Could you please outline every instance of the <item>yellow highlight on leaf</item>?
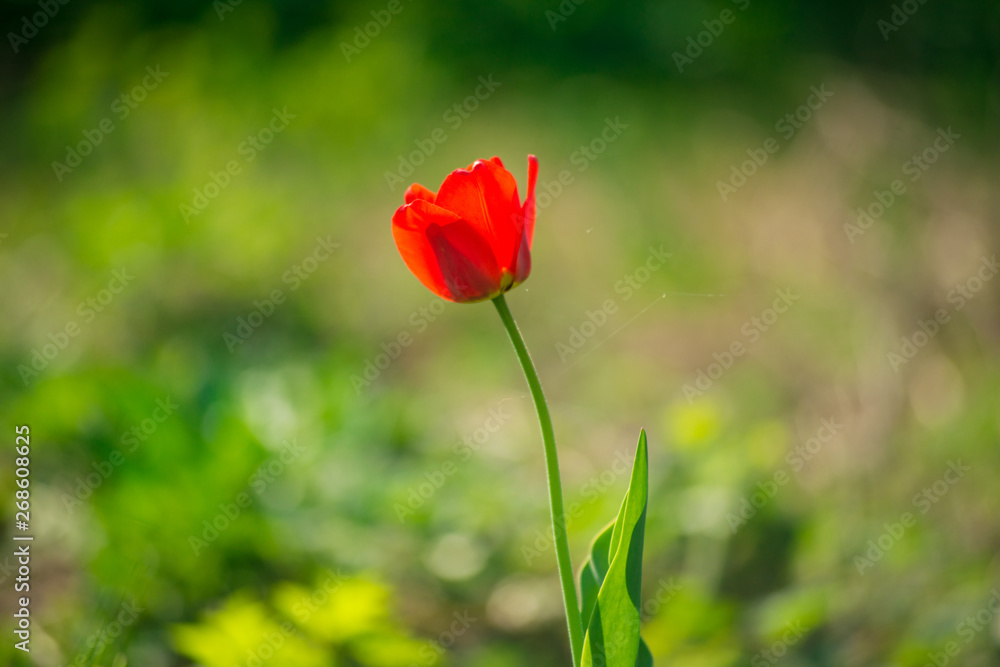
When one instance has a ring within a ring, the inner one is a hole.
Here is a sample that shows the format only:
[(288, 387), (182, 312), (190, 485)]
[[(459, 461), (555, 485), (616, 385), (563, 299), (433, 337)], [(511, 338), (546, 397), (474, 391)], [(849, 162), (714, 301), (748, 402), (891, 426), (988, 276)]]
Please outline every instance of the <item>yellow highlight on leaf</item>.
[(170, 629), (174, 644), (179, 652), (206, 667), (231, 667), (235, 665), (258, 664), (262, 667), (280, 667), (286, 665), (295, 665), (299, 667), (329, 667), (334, 664), (324, 650), (308, 643), (298, 636), (294, 625), (290, 622), (280, 623), (270, 616), (264, 605), (243, 594), (235, 594), (218, 610), (207, 615), (200, 623), (177, 625)]
[(341, 582), (332, 591), (322, 587), (311, 590), (296, 584), (283, 584), (276, 589), (273, 600), (276, 608), (314, 637), (331, 643), (342, 644), (363, 635), (384, 630), (390, 625), (390, 590), (377, 582), (358, 577)]

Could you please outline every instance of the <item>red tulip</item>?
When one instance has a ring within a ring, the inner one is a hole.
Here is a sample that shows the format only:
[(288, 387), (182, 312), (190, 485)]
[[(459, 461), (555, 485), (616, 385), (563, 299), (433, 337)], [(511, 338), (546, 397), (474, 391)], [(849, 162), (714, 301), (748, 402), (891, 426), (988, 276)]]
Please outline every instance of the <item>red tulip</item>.
[(396, 210), (392, 220), (393, 235), (398, 249), (408, 268), (430, 290), (446, 300), (462, 303), (492, 299), (526, 280), (530, 272), (530, 254), (535, 222), (535, 184), (538, 170), (536, 156), (528, 155), (528, 192), (522, 206), (514, 177), (506, 170), (498, 157), (477, 161), (465, 169), (458, 169), (448, 175), (437, 193), (417, 184), (410, 185), (405, 194), (405, 205)]

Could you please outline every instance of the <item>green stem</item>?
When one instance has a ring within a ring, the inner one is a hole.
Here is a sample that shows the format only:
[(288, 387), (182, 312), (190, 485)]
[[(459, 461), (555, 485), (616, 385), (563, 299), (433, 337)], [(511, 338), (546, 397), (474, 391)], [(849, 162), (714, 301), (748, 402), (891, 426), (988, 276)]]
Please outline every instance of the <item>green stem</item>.
[(583, 631), (567, 535), (561, 483), (555, 439), (550, 415), (539, 379), (523, 339), (506, 302), (502, 294), (493, 300), (517, 354), (527, 380), (537, 411), (543, 439), (551, 515), (558, 568), (561, 583), (574, 667), (579, 665), (583, 646)]

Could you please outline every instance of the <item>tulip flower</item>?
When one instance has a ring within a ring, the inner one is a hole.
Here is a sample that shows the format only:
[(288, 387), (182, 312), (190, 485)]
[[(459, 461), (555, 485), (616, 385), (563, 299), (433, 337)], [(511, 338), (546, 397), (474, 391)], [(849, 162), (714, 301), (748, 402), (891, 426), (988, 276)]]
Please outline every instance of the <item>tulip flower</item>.
[(582, 606), (577, 592), (569, 549), (557, 452), (551, 418), (537, 373), (524, 341), (503, 295), (528, 277), (531, 267), (531, 253), (536, 211), (534, 191), (538, 168), (536, 157), (529, 154), (527, 190), (523, 205), (519, 199), (516, 181), (497, 156), (449, 173), (437, 193), (415, 183), (406, 190), (404, 203), (392, 217), (392, 231), (397, 248), (408, 268), (427, 288), (444, 299), (462, 304), (492, 299), (522, 366), (538, 414), (544, 450), (556, 560), (562, 587), (573, 667), (652, 667), (652, 657), (639, 635), (640, 614), (637, 601), (641, 579), (641, 560), (636, 563), (636, 551), (641, 554), (647, 498), (646, 448), (644, 432), (640, 437), (630, 488), (617, 520), (593, 543), (591, 557), (581, 574)]
[(405, 194), (405, 204), (396, 211), (392, 220), (393, 235), (398, 249), (408, 268), (430, 290), (444, 299), (461, 303), (476, 302), (497, 297), (527, 279), (531, 266), (530, 254), (535, 222), (535, 185), (537, 174), (537, 158), (529, 154), (527, 192), (523, 205), (519, 198), (516, 180), (497, 157), (477, 161), (465, 169), (456, 170), (446, 177), (437, 193), (419, 184), (410, 185)]

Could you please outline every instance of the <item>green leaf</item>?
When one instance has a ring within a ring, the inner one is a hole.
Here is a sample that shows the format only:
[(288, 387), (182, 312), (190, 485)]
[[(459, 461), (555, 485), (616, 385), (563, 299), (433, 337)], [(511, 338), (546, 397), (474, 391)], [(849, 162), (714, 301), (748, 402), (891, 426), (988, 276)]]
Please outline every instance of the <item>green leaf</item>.
[(641, 618), (640, 610), (642, 556), (646, 511), (648, 499), (648, 469), (646, 437), (644, 430), (640, 435), (629, 488), (616, 521), (598, 535), (591, 548), (591, 556), (580, 575), (583, 621), (586, 631), (581, 667), (652, 667), (652, 655), (639, 635)]
[(585, 564), (580, 574), (581, 602), (581, 617), (584, 630), (589, 627), (590, 618), (597, 601), (599, 590), (605, 578), (609, 565), (609, 554), (614, 522), (612, 522), (596, 537), (591, 546), (590, 558)]
[(636, 663), (636, 667), (653, 667), (654, 663), (652, 655), (646, 643), (640, 637), (639, 654)]

